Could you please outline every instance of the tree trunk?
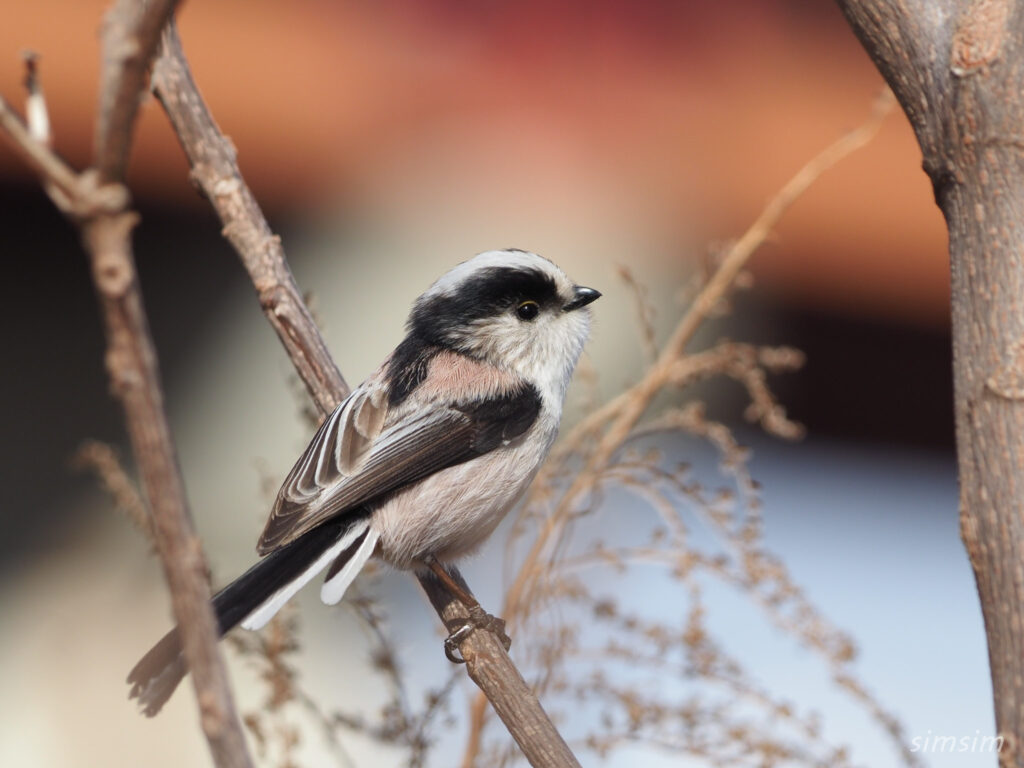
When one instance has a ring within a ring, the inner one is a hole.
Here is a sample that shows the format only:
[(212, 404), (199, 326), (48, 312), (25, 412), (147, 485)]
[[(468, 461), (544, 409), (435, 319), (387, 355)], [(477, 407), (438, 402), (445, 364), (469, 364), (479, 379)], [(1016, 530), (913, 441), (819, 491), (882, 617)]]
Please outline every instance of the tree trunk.
[(895, 92), (912, 124), (923, 152), (923, 163), (948, 226), (952, 281), (952, 317), (956, 431), (960, 486), (961, 532), (976, 578), (986, 628), (998, 733), (1004, 738), (999, 764), (1024, 767), (1024, 430), (1024, 97), (1024, 11), (1012, 0), (945, 1), (938, 0), (838, 1), (863, 45)]

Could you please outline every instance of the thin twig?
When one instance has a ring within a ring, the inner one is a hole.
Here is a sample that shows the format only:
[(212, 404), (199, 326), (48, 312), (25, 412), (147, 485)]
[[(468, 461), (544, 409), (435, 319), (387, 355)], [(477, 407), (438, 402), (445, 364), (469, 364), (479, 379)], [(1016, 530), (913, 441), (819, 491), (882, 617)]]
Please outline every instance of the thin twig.
[(26, 51), (22, 54), (25, 64), (26, 73), (24, 84), (28, 95), (26, 101), (26, 113), (29, 132), (33, 139), (47, 147), (52, 147), (52, 134), (49, 115), (46, 101), (38, 74), (38, 54), (33, 51)]
[(646, 365), (655, 363), (658, 352), (654, 323), (654, 309), (648, 300), (645, 288), (636, 278), (628, 267), (620, 265), (618, 272), (620, 277), (632, 291), (636, 307), (636, 313)]
[(0, 95), (0, 127), (8, 137), (10, 145), (43, 181), (55, 185), (69, 197), (78, 197), (80, 183), (78, 174), (46, 145), (34, 139), (28, 128), (17, 113), (4, 98)]
[(149, 543), (154, 544), (153, 523), (137, 486), (125, 469), (113, 447), (105, 443), (92, 440), (84, 443), (76, 450), (71, 460), (72, 467), (82, 471), (90, 471), (94, 473), (115, 503), (117, 507), (146, 538)]

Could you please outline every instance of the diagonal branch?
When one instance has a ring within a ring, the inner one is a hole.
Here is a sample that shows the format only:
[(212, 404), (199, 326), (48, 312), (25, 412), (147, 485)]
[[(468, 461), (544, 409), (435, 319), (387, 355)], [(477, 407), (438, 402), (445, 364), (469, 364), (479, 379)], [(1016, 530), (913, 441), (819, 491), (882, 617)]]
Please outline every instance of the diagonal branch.
[[(248, 270), (267, 318), (278, 333), (323, 418), (328, 414), (349, 391), (294, 283), (279, 238), (273, 235), (239, 170), (233, 147), (216, 125), (193, 80), (175, 29), (170, 24), (163, 38), (163, 48), (154, 69), (153, 88), (176, 131), (192, 167), (191, 177), (213, 204), (224, 227), (224, 231)], [(575, 758), (498, 640), (491, 632), (476, 631), (459, 644), (469, 675), (482, 690), (532, 765), (548, 767), (579, 766)], [(430, 576), (420, 577), (421, 584), (445, 625), (463, 621), (470, 612)]]
[(134, 267), (130, 232), (138, 218), (131, 210), (116, 214), (104, 214), (82, 224), (82, 239), (91, 258), (92, 272), (105, 324), (108, 343), (106, 362), (113, 392), (122, 402), (134, 454), (152, 518), (157, 547), (171, 594), (174, 614), (182, 633), (183, 648), (198, 700), (201, 722), (216, 764), (222, 768), (247, 768), (250, 763), (217, 643), (219, 632), (210, 604), (210, 592), (202, 546), (192, 527), (175, 451), (164, 408), (158, 366)]
[[(150, 334), (133, 259), (131, 233), (139, 217), (130, 209), (128, 191), (120, 184), (130, 147), (131, 132), (144, 78), (155, 47), (155, 33), (166, 21), (175, 3), (135, 3), (122, 1), (108, 14), (97, 149), (94, 168), (77, 175), (23, 124), (6, 102), (0, 101), (0, 126), (22, 156), (28, 159), (57, 205), (77, 224), (88, 256), (107, 335), (106, 363), (113, 393), (121, 400), (133, 449), (152, 520), (155, 541), (169, 587), (174, 614), (181, 631), (185, 661), (191, 671), (203, 728), (215, 763), (220, 768), (250, 768), (251, 764), (218, 646), (219, 631), (210, 604), (210, 593), (202, 548), (192, 526), (175, 450), (166, 417), (156, 354)], [(35, 88), (31, 98), (42, 99), (41, 91)]]
[(268, 320), (274, 328), (321, 415), (330, 413), (349, 392), (349, 387), (331, 357), (311, 315), (302, 298), (286, 261), (280, 238), (273, 233), (251, 191), (241, 175), (233, 146), (216, 124), (194, 82), (175, 27), (172, 21), (164, 31), (162, 53), (154, 65), (152, 88), (166, 111), (191, 166), (191, 178), (212, 204), (223, 225), (223, 232), (237, 252), (249, 274)]
[(29, 129), (5, 99), (0, 95), (0, 127), (9, 137), (11, 146), (43, 181), (55, 185), (69, 197), (77, 194), (79, 183), (78, 174), (59, 157), (45, 145), (33, 139)]
[(94, 159), (94, 165), (104, 182), (123, 180), (131, 146), (132, 134), (139, 105), (145, 94), (146, 75), (157, 49), (161, 30), (181, 0), (118, 0), (105, 16), (101, 32), (102, 48), (100, 89)]

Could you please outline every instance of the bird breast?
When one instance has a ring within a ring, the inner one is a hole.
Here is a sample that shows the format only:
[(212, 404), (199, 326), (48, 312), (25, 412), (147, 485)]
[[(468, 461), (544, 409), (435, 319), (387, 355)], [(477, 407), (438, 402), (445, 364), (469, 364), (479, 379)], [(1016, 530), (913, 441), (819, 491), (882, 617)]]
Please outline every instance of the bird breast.
[(379, 555), (395, 568), (408, 570), (421, 565), (424, 557), (431, 555), (444, 562), (472, 553), (478, 548), (527, 489), (544, 459), (557, 431), (557, 422), (542, 411), (537, 421), (525, 434), (509, 443), (475, 459), (445, 469), (393, 494), (374, 511), (372, 524), (379, 535)]

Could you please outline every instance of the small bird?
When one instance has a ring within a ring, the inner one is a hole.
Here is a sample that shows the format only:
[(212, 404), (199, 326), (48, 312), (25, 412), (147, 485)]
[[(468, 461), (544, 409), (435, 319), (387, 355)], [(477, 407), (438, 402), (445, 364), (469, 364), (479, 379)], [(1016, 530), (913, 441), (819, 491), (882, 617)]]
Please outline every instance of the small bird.
[[(461, 600), (476, 602), (449, 577), (443, 566), (478, 549), (528, 487), (556, 438), (566, 390), (590, 330), (590, 305), (601, 293), (575, 284), (553, 263), (530, 252), (511, 249), (482, 253), (448, 271), (416, 300), (407, 322), (407, 335), (381, 366), (326, 418), (284, 481), (256, 549), (263, 559), (215, 595), (212, 602), (222, 636), (237, 625), (254, 630), (263, 627), (298, 590), (326, 568), (321, 598), (328, 605), (336, 604), (372, 555), (401, 570), (432, 570)], [(176, 628), (154, 646), (129, 673), (130, 698), (137, 698), (146, 716), (156, 715), (187, 672)]]

